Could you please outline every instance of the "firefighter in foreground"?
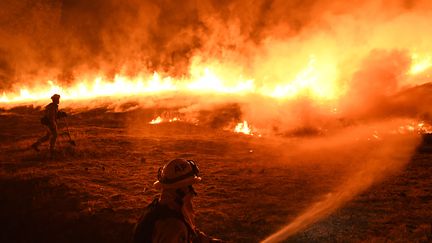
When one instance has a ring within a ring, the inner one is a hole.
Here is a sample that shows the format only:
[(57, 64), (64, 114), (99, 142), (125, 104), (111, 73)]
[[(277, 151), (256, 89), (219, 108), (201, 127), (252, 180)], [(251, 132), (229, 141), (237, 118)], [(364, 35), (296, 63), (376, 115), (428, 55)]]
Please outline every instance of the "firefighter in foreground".
[(44, 142), (50, 140), (50, 152), (51, 156), (53, 156), (58, 133), (57, 132), (57, 119), (59, 119), (68, 116), (65, 112), (58, 111), (58, 106), (60, 102), (60, 95), (54, 94), (51, 98), (52, 102), (46, 106), (44, 111), (44, 115), (41, 119), (41, 124), (47, 127), (47, 131), (45, 135), (39, 139), (33, 144), (31, 146), (34, 150), (39, 151), (38, 146)]
[(197, 166), (194, 161), (182, 159), (174, 159), (158, 170), (158, 179), (153, 185), (162, 191), (159, 198), (154, 199), (146, 208), (143, 214), (135, 226), (133, 238), (133, 243), (142, 243), (146, 242), (159, 243), (208, 242), (223, 242), (223, 241), (209, 237), (195, 227), (193, 206), (192, 201), (193, 197), (197, 195), (193, 187), (193, 185), (201, 181), (201, 177), (198, 176), (199, 171)]

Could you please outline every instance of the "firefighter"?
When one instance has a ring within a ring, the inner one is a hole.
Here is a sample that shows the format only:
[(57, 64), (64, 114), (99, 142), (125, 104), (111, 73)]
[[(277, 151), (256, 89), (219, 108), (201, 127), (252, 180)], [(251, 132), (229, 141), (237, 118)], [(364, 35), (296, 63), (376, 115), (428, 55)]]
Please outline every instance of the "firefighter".
[(193, 204), (192, 206), (192, 200), (197, 194), (192, 186), (202, 180), (198, 175), (199, 171), (197, 166), (194, 161), (182, 159), (174, 159), (158, 170), (158, 179), (154, 184), (155, 187), (161, 190), (161, 195), (146, 207), (143, 214), (135, 226), (133, 238), (133, 243), (161, 243), (218, 242), (224, 242), (208, 236), (199, 230), (195, 225)]
[(54, 154), (55, 145), (58, 133), (57, 132), (57, 119), (59, 119), (67, 116), (67, 114), (58, 110), (58, 106), (60, 102), (60, 94), (54, 94), (51, 98), (52, 102), (45, 107), (44, 111), (44, 115), (41, 119), (41, 124), (46, 126), (47, 131), (45, 135), (41, 137), (34, 143), (30, 146), (36, 151), (40, 151), (38, 146), (44, 142), (50, 140), (50, 153), (52, 157)]

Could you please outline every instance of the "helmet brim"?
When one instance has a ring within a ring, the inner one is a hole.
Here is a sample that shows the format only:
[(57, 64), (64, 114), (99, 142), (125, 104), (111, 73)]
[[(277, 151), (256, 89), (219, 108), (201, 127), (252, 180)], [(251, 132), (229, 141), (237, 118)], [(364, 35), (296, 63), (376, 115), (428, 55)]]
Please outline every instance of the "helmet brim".
[(158, 189), (173, 189), (180, 188), (195, 184), (200, 182), (203, 179), (200, 177), (195, 176), (193, 177), (187, 178), (183, 180), (173, 183), (169, 184), (163, 183), (158, 180), (153, 183), (154, 187)]

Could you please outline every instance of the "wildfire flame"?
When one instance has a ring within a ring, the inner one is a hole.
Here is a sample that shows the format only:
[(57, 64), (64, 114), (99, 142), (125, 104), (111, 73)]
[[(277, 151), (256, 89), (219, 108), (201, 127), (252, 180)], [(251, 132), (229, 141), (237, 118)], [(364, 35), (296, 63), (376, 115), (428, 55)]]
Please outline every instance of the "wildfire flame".
[[(0, 108), (38, 101), (46, 101), (55, 93), (61, 94), (62, 100), (77, 100), (104, 97), (112, 98), (169, 94), (216, 95), (226, 97), (246, 97), (251, 104), (250, 110), (236, 109), (227, 121), (229, 131), (253, 136), (258, 135), (246, 120), (233, 127), (232, 119), (237, 119), (240, 111), (248, 121), (265, 126), (280, 134), (292, 124), (304, 125), (306, 133), (316, 134), (315, 123), (327, 124), (328, 112), (344, 126), (350, 126), (350, 118), (368, 121), (369, 110), (371, 117), (386, 117), (376, 104), (391, 95), (397, 93), (401, 88), (431, 82), (432, 66), (432, 36), (429, 31), (432, 18), (431, 0), (365, 1), (285, 1), (231, 1), (223, 4), (212, 1), (127, 1), (111, 0), (94, 2), (90, 9), (86, 1), (36, 1), (7, 1), (2, 6), (0, 37)], [(302, 215), (286, 228), (289, 233), (268, 242), (278, 242), (328, 214), (365, 189), (400, 156), (385, 156), (386, 164), (375, 163), (378, 159), (373, 158), (365, 170), (341, 188), (340, 193)], [(389, 129), (396, 134), (431, 133), (430, 120)], [(174, 115), (159, 114), (150, 124), (179, 121)], [(183, 107), (177, 112), (195, 112), (202, 108), (200, 101), (206, 101), (205, 97), (189, 107)], [(366, 138), (375, 142), (385, 141), (385, 135), (373, 130)], [(400, 96), (400, 103), (411, 102), (404, 110), (417, 105)], [(417, 113), (430, 113), (430, 109), (422, 107)], [(175, 99), (169, 107), (180, 107)], [(181, 116), (182, 121), (190, 122), (188, 116)], [(322, 103), (326, 110), (314, 109)], [(400, 145), (413, 145), (414, 139), (407, 142)], [(396, 142), (389, 145), (401, 146)], [(403, 146), (405, 150), (411, 146)]]
[[(46, 84), (30, 88), (26, 87), (19, 87), (17, 92), (3, 92), (0, 98), (0, 105), (41, 100), (45, 100), (55, 93), (61, 94), (63, 100), (89, 99), (99, 97), (121, 97), (135, 95), (145, 95), (176, 91), (176, 92), (195, 93), (235, 94), (239, 95), (252, 94), (265, 96), (277, 99), (285, 99), (302, 95), (306, 95), (316, 100), (336, 100), (345, 93), (344, 88), (337, 84), (338, 74), (337, 65), (326, 60), (320, 61), (315, 55), (311, 55), (305, 67), (297, 71), (291, 80), (263, 82), (252, 77), (246, 78), (242, 73), (238, 73), (234, 68), (217, 66), (211, 67), (193, 63), (190, 68), (190, 76), (176, 79), (169, 76), (163, 77), (157, 72), (147, 76), (142, 74), (135, 77), (130, 77), (118, 74), (112, 81), (100, 76), (93, 78), (84, 78), (69, 87), (61, 86), (57, 80), (48, 80)], [(409, 71), (409, 75), (416, 75), (432, 67), (432, 59), (428, 56), (421, 56), (415, 53), (412, 57), (412, 65)], [(296, 70), (287, 70), (289, 74)]]
[[(238, 123), (234, 129), (235, 134), (236, 133), (240, 133), (253, 136), (256, 135), (253, 131), (252, 129), (246, 120), (245, 120), (242, 122)], [(258, 134), (258, 137), (261, 137), (261, 134)]]
[(238, 133), (242, 133), (244, 134), (251, 135), (251, 130), (248, 125), (247, 121), (243, 121), (242, 123), (238, 123), (235, 128), (234, 131)]
[(180, 118), (174, 117), (175, 118), (165, 119), (160, 116), (157, 117), (149, 122), (149, 124), (159, 124), (163, 122), (173, 122), (180, 121)]
[(159, 115), (158, 117), (149, 122), (149, 124), (158, 124), (162, 122), (163, 120)]
[[(190, 68), (190, 76), (176, 79), (169, 76), (163, 78), (156, 72), (149, 76), (143, 75), (139, 75), (135, 77), (124, 76), (119, 74), (115, 76), (112, 82), (100, 76), (93, 78), (85, 78), (69, 87), (61, 86), (58, 81), (52, 80), (47, 81), (45, 85), (41, 85), (32, 88), (24, 87), (19, 87), (17, 92), (3, 92), (0, 98), (0, 103), (10, 103), (25, 102), (39, 100), (45, 100), (54, 93), (61, 94), (63, 100), (67, 100), (86, 99), (105, 96), (116, 97), (135, 95), (142, 95), (174, 91), (179, 92), (227, 94), (256, 94), (278, 99), (282, 99), (292, 97), (306, 93), (313, 98), (320, 99), (335, 99), (342, 93), (334, 82), (337, 75), (334, 67), (327, 65), (319, 65), (316, 56), (311, 55), (305, 68), (298, 71), (292, 80), (286, 80), (282, 82), (268, 82), (264, 83), (251, 77), (247, 78), (241, 73), (234, 71), (235, 68), (216, 65), (213, 67), (201, 64), (192, 64)], [(288, 72), (296, 72), (294, 69)]]
[(422, 121), (418, 123), (410, 123), (399, 127), (397, 131), (394, 131), (394, 133), (406, 134), (408, 133), (427, 134), (431, 134), (432, 132), (432, 125), (426, 123)]
[(422, 56), (416, 53), (415, 52), (412, 56), (412, 64), (409, 73), (413, 75), (418, 74), (432, 67), (432, 60), (431, 56)]

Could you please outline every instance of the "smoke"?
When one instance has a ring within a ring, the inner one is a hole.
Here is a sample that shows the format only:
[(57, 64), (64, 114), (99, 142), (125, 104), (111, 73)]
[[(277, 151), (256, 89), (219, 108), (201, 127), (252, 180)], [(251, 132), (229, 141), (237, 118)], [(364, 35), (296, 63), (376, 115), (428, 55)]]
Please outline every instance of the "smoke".
[(38, 0), (34, 1), (21, 0), (17, 1), (1, 1), (0, 6), (0, 89), (7, 90), (16, 85), (31, 84), (53, 79), (68, 85), (83, 76), (91, 74), (111, 77), (119, 73), (132, 76), (141, 73), (157, 71), (172, 76), (187, 76), (191, 62), (197, 58), (204, 63), (220, 60), (224, 63), (240, 66), (245, 75), (251, 76), (258, 82), (265, 83), (289, 80), (313, 53), (321, 61), (344, 66), (342, 71), (337, 71), (342, 83), (353, 72), (356, 66), (370, 49), (411, 49), (414, 45), (417, 51), (429, 50), (431, 37), (427, 33), (430, 5), (427, 1), (356, 1), (348, 3), (327, 0), (291, 1), (274, 0), (246, 1), (200, 1), (192, 0), (177, 2), (162, 0), (155, 1), (121, 0)]
[[(279, 102), (271, 98), (250, 95), (241, 97), (177, 94), (170, 98), (171, 94), (146, 97), (129, 97), (119, 102), (102, 99), (89, 102), (83, 100), (62, 102), (62, 106), (94, 108), (103, 104), (114, 111), (128, 111), (139, 108), (167, 109), (189, 120), (200, 120), (212, 127), (220, 128), (229, 123), (246, 120), (262, 131), (280, 135), (290, 135), (299, 131), (311, 132), (315, 134), (354, 124), (359, 120), (376, 120), (397, 117), (432, 117), (430, 91), (430, 85), (407, 91), (406, 87), (431, 81), (429, 77), (413, 78), (406, 75), (412, 63), (412, 53), (428, 54), (432, 47), (432, 35), (430, 30), (432, 3), (427, 0), (336, 1), (328, 0), (259, 0), (253, 1), (199, 0), (170, 1), (166, 0), (1, 0), (0, 5), (0, 91), (6, 91), (25, 86), (35, 86), (48, 80), (55, 80), (67, 87), (87, 77), (101, 76), (111, 81), (116, 74), (131, 76), (156, 72), (164, 75), (184, 78), (199, 76), (193, 67), (210, 66), (229, 83), (236, 83), (239, 77), (253, 80), (256, 86), (270, 90), (276, 86), (312, 79), (316, 84), (303, 90), (296, 90), (296, 96)], [(394, 173), (406, 163), (417, 141), (411, 137), (390, 137), (380, 142), (377, 150), (358, 150), (356, 154), (369, 154), (360, 164), (355, 164), (353, 156), (348, 158), (358, 169), (340, 188), (302, 214), (268, 241), (281, 240), (327, 215), (375, 182)], [(360, 137), (369, 132), (357, 130), (344, 132), (334, 140), (354, 144), (345, 138)], [(423, 105), (418, 105), (418, 97), (428, 97)], [(328, 139), (313, 146), (321, 148), (328, 143)], [(336, 149), (347, 146), (333, 144)], [(142, 124), (149, 121), (137, 118)]]

